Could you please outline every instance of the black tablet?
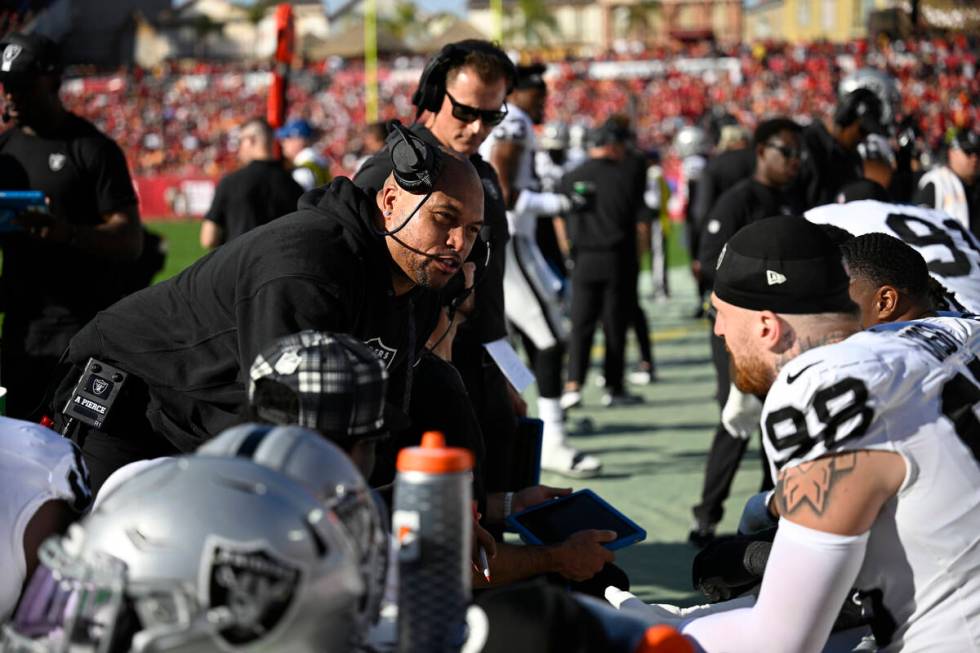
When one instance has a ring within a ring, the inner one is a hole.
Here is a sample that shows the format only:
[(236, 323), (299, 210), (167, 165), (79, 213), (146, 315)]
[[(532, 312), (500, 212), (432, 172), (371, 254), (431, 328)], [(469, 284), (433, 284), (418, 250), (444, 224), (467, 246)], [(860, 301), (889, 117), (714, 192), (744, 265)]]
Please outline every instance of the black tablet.
[(563, 497), (540, 504), (510, 516), (506, 520), (510, 528), (519, 534), (527, 544), (557, 544), (564, 541), (571, 535), (579, 531), (593, 529), (615, 531), (618, 536), (616, 540), (603, 544), (610, 550), (620, 549), (645, 539), (646, 531), (590, 490), (584, 489)]

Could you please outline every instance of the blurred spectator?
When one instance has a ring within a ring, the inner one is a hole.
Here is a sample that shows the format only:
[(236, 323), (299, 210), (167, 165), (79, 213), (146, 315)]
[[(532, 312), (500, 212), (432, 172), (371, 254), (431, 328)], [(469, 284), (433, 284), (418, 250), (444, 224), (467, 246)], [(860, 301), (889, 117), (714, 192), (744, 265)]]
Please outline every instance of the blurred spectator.
[(354, 171), (354, 175), (359, 171), (363, 164), (374, 154), (379, 151), (384, 147), (387, 136), (387, 127), (384, 122), (378, 121), (366, 125), (363, 130), (361, 150), (360, 157), (357, 161)]
[(212, 249), (278, 217), (295, 211), (303, 189), (284, 168), (281, 161), (273, 157), (273, 131), (265, 119), (257, 118), (245, 123), (240, 130), (238, 155), (243, 167), (223, 178), (217, 186), (212, 204), (203, 220), (200, 235), (200, 242), (203, 248)]
[(314, 129), (306, 119), (294, 119), (276, 131), (276, 137), (280, 140), (283, 157), (292, 167), (292, 178), (306, 191), (324, 185), (330, 181), (331, 177), (328, 160), (313, 149)]

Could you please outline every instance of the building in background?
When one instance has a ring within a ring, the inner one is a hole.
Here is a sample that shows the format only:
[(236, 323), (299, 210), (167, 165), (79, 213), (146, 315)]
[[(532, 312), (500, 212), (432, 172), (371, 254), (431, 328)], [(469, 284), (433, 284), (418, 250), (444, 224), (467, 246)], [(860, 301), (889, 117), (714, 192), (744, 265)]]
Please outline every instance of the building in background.
[(748, 0), (744, 8), (743, 39), (747, 41), (772, 40), (795, 42), (819, 40), (841, 42), (883, 33), (895, 38), (908, 36), (915, 27), (928, 30), (974, 33), (980, 28), (980, 4), (975, 0)]
[[(703, 40), (731, 43), (741, 38), (742, 0), (542, 0), (540, 12), (522, 13), (516, 0), (504, 0), (504, 41), (508, 48), (526, 48), (552, 51), (558, 54), (595, 55), (610, 51), (639, 53), (648, 45), (664, 43), (671, 40)], [(468, 19), (478, 29), (489, 34), (494, 32), (494, 18), (488, 0), (470, 0)]]

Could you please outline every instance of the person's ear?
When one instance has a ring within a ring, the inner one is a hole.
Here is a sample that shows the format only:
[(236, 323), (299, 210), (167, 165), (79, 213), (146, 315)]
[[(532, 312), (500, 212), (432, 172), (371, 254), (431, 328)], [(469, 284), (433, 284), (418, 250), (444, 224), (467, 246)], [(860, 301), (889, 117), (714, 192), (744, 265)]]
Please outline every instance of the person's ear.
[(394, 185), (386, 184), (383, 188), (378, 197), (378, 207), (382, 214), (383, 222), (386, 229), (391, 228), (391, 224), (394, 220), (395, 209), (399, 196), (399, 190)]
[(878, 318), (878, 322), (888, 322), (893, 321), (893, 318), (899, 314), (899, 307), (901, 295), (899, 290), (889, 285), (886, 285), (879, 288), (875, 293), (873, 306)]
[(757, 312), (755, 319), (756, 326), (755, 331), (759, 340), (761, 345), (768, 350), (773, 351), (777, 351), (780, 347), (785, 334), (786, 330), (790, 328), (788, 324), (772, 311), (764, 310)]

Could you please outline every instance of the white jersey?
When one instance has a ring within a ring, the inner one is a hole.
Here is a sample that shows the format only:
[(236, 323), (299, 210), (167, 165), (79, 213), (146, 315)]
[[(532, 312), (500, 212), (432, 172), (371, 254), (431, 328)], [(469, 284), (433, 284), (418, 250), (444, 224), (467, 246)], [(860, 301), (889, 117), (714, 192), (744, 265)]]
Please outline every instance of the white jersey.
[[(881, 589), (885, 606), (898, 625), (893, 641), (881, 651), (980, 653), (980, 421), (977, 416), (980, 398), (980, 320), (961, 317), (941, 317), (883, 325), (855, 334), (843, 342), (806, 351), (782, 369), (766, 399), (762, 419), (765, 446), (774, 479), (778, 470), (816, 459), (829, 452), (864, 450), (894, 451), (903, 457), (909, 469), (900, 491), (885, 506), (871, 528), (866, 555), (855, 585), (859, 590)], [(800, 491), (821, 492), (820, 487)]]
[(71, 442), (52, 430), (38, 424), (0, 416), (0, 530), (3, 534), (0, 546), (0, 624), (9, 619), (22, 590), (26, 575), (26, 562), (23, 544), (26, 527), (40, 507), (52, 500), (63, 500), (79, 512), (86, 510), (91, 502), (87, 473), (78, 450)]
[(933, 209), (901, 204), (892, 204), (869, 200), (841, 204), (834, 204), (813, 208), (805, 213), (806, 219), (819, 224), (829, 224), (846, 230), (856, 236), (878, 232), (887, 234), (900, 239), (920, 253), (927, 263), (930, 273), (956, 295), (959, 302), (972, 313), (980, 313), (980, 244), (972, 234), (948, 214)]
[(496, 143), (501, 142), (515, 143), (523, 147), (514, 180), (514, 189), (519, 190), (540, 190), (534, 169), (534, 158), (537, 146), (533, 122), (526, 112), (514, 105), (509, 104), (507, 114), (503, 121), (493, 129), (488, 137), (481, 146), (479, 152), (484, 160), (491, 161), (491, 154)]

